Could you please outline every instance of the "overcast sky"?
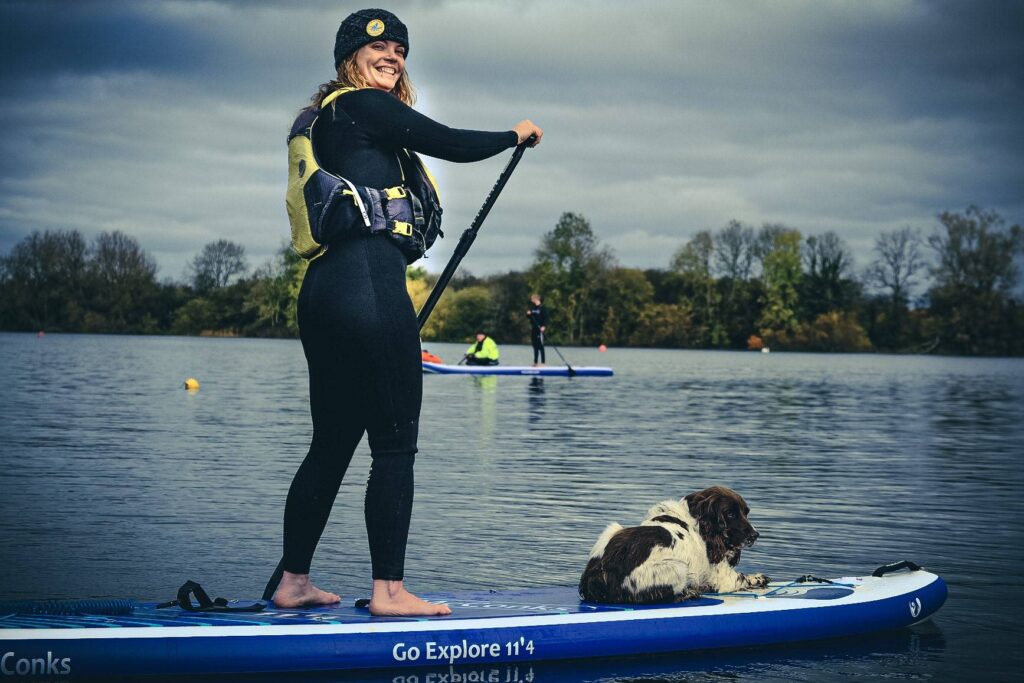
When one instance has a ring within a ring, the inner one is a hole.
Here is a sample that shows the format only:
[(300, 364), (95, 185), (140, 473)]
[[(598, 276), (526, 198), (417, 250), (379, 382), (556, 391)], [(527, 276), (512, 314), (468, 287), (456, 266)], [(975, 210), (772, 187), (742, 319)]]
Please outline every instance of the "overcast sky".
[[(582, 213), (624, 266), (666, 268), (673, 252), (701, 229), (717, 230), (732, 218), (755, 226), (779, 221), (810, 235), (833, 230), (848, 243), (863, 268), (878, 233), (909, 225), (931, 231), (941, 210), (963, 211), (971, 203), (1000, 212), (1010, 223), (1024, 223), (1024, 2), (835, 1), (509, 2), (388, 2), (411, 31), (408, 70), (419, 93), (418, 110), (453, 127), (504, 130), (527, 116), (546, 129), (542, 146), (527, 153), (463, 265), (477, 275), (526, 268), (542, 236), (566, 210)], [(78, 229), (87, 237), (117, 229), (134, 236), (157, 260), (162, 278), (181, 278), (187, 263), (205, 244), (223, 237), (245, 246), (252, 267), (269, 259), (289, 234), (283, 198), (287, 172), (285, 136), (295, 114), (320, 83), (332, 77), (334, 36), (342, 17), (364, 5), (338, 2), (122, 2), (0, 2), (0, 255), (34, 230)], [(506, 153), (475, 165), (432, 163), (442, 185), (446, 232), (424, 265), (439, 272), (508, 158)]]

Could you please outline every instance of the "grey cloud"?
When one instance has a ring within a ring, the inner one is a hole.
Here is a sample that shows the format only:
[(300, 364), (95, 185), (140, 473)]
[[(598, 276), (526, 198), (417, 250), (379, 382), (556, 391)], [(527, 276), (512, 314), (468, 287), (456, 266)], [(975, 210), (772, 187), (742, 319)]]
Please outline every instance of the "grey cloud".
[[(749, 223), (784, 222), (811, 234), (833, 229), (851, 244), (864, 265), (875, 234), (905, 225), (933, 226), (935, 213), (975, 203), (999, 210), (1012, 223), (1024, 219), (1024, 129), (1019, 116), (1024, 99), (1023, 9), (1011, 3), (869, 2), (572, 3), (424, 2), (387, 4), (410, 26), (413, 48), (408, 67), (421, 93), (420, 110), (453, 126), (503, 130), (527, 115), (546, 128), (544, 145), (529, 152), (499, 202), (465, 266), (477, 274), (523, 268), (563, 210), (583, 213), (626, 266), (666, 267), (672, 251), (700, 229), (717, 229), (733, 218)], [(175, 277), (204, 243), (223, 237), (245, 244), (254, 264), (271, 256), (288, 233), (283, 207), (285, 132), (296, 110), (330, 73), (334, 31), (348, 8), (333, 2), (48, 2), (0, 4), (2, 30), (0, 172), (0, 253), (33, 229), (126, 230), (157, 256), (164, 275)], [(432, 164), (443, 182), (447, 238), (436, 247), (426, 265), (439, 270), (507, 159), (506, 155), (478, 164)]]

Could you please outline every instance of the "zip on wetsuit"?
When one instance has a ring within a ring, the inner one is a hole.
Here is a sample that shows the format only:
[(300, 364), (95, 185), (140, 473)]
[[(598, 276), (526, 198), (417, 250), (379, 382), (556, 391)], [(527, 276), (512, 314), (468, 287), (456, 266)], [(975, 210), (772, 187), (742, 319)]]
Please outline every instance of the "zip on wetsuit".
[[(308, 365), (313, 433), (310, 449), (291, 483), (284, 513), (284, 570), (305, 575), (358, 442), (367, 433), (372, 459), (364, 507), (374, 579), (401, 580), (404, 573), (404, 558), (413, 499), (413, 474), (422, 391), (422, 373), (416, 316), (405, 286), (406, 259), (396, 243), (382, 234), (323, 238), (330, 248), (309, 264), (297, 301), (300, 336)], [(402, 176), (398, 153), (406, 149), (450, 161), (467, 162), (485, 159), (517, 144), (515, 131), (491, 132), (451, 129), (418, 113), (388, 93), (373, 89), (362, 89), (340, 97), (328, 124), (317, 131), (316, 152), (322, 167), (361, 186), (385, 188), (401, 184)]]

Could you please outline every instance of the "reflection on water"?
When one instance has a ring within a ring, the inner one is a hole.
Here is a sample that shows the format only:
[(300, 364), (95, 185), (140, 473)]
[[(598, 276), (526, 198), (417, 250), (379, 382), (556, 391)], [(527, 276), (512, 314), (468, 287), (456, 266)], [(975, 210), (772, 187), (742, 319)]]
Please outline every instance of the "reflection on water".
[(527, 386), (528, 412), (528, 421), (530, 425), (538, 425), (543, 421), (545, 414), (545, 395), (544, 378), (540, 377), (531, 377)]
[(478, 399), (476, 403), (467, 414), (466, 418), (471, 421), (475, 419), (479, 421), (479, 437), (477, 441), (478, 451), (483, 458), (493, 453), (495, 429), (498, 417), (498, 376), (473, 376), (472, 380), (477, 390)]
[[(417, 590), (575, 584), (593, 540), (608, 521), (636, 523), (652, 503), (721, 482), (743, 493), (762, 536), (740, 565), (779, 578), (862, 574), (885, 562), (909, 558), (941, 574), (950, 585), (950, 599), (935, 621), (942, 633), (917, 629), (841, 642), (666, 658), (533, 667), (534, 680), (845, 680), (851, 676), (955, 679), (982, 671), (990, 678), (1007, 678), (1021, 666), (1022, 522), (1024, 499), (1024, 361), (843, 355), (763, 354), (562, 348), (572, 364), (614, 365), (613, 378), (558, 378), (426, 376), (408, 581)], [(0, 552), (7, 570), (0, 597), (168, 597), (186, 577), (197, 579), (218, 595), (256, 595), (280, 554), (280, 520), (288, 484), (309, 443), (306, 367), (297, 341), (0, 335), (6, 385), (0, 397)], [(353, 462), (314, 562), (314, 578), (348, 597), (366, 594), (369, 572), (361, 500), (370, 458), (363, 445)], [(502, 347), (508, 364), (529, 362), (529, 347)], [(380, 679), (428, 681), (427, 672), (399, 672)], [(203, 383), (194, 395), (179, 388), (189, 375)], [(460, 347), (434, 344), (435, 353), (457, 357)]]

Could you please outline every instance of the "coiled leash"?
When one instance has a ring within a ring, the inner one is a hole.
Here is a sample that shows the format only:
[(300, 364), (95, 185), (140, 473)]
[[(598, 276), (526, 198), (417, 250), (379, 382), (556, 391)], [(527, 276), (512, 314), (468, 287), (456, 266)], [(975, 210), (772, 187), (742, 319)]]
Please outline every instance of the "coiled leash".
[(842, 587), (853, 588), (854, 584), (839, 583), (828, 579), (824, 579), (809, 575), (805, 575), (765, 593), (760, 593), (740, 591), (719, 593), (705, 593), (701, 596), (712, 597), (736, 597), (767, 598), (771, 597), (783, 590), (797, 586), (804, 583), (814, 583), (827, 584)]
[[(805, 583), (817, 583), (849, 588), (855, 588), (854, 584), (842, 583), (809, 575), (805, 575), (765, 593), (746, 592), (742, 591), (719, 593), (704, 593), (703, 596), (720, 597), (738, 597), (769, 598), (786, 589)], [(898, 562), (880, 566), (872, 572), (872, 577), (880, 578), (886, 574), (896, 572), (905, 569), (912, 571), (918, 571), (922, 567), (911, 561), (903, 560)]]

